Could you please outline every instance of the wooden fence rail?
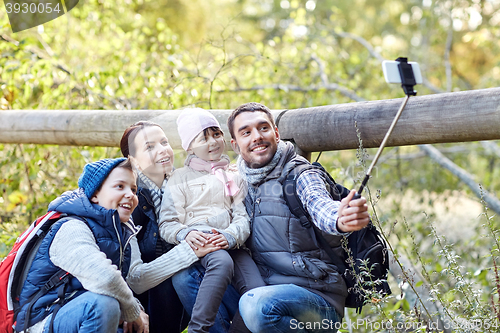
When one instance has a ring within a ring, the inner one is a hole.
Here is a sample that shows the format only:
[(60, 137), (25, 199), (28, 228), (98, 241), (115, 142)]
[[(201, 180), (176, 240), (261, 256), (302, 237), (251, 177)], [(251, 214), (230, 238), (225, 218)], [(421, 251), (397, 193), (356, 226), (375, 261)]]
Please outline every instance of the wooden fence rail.
[[(0, 111), (0, 143), (24, 143), (90, 146), (117, 146), (125, 128), (138, 120), (151, 120), (160, 124), (167, 134), (174, 148), (180, 148), (180, 140), (178, 136), (175, 122), (180, 110), (66, 110)], [(411, 97), (387, 145), (396, 146), (435, 143), (458, 142), (500, 139), (500, 88), (487, 89)], [(351, 149), (359, 147), (355, 124), (359, 131), (365, 148), (378, 147), (403, 99), (386, 100), (341, 104), (283, 111), (273, 110), (275, 117), (281, 114), (279, 122), (280, 133), (283, 139), (293, 140), (300, 149), (305, 152)], [(230, 140), (225, 123), (232, 110), (209, 110), (216, 116), (223, 127), (227, 140)]]

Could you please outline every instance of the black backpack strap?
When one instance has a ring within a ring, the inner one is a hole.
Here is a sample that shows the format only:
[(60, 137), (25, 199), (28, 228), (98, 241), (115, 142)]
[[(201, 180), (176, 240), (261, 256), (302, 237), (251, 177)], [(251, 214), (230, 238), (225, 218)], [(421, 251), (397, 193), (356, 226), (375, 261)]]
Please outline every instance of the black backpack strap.
[(297, 217), (298, 217), (303, 227), (309, 228), (311, 227), (310, 216), (304, 208), (301, 201), (297, 194), (297, 179), (303, 171), (309, 170), (313, 168), (313, 166), (309, 164), (300, 164), (291, 170), (288, 174), (283, 184), (283, 196), (291, 212)]
[[(32, 295), (28, 302), (28, 306), (26, 311), (23, 331), (26, 332), (31, 314), (31, 311), (35, 303), (43, 296), (53, 289), (59, 287), (58, 298), (52, 317), (50, 328), (50, 332), (52, 332), (52, 325), (55, 315), (61, 306), (65, 304), (65, 299), (64, 295), (66, 287), (72, 275), (60, 268), (56, 273), (52, 275), (40, 290), (36, 294)], [(24, 280), (20, 283), (23, 285), (34, 258), (33, 254), (30, 258), (30, 262), (26, 262), (23, 269), (27, 272), (22, 272), (21, 276)], [(75, 219), (80, 220), (86, 223), (86, 219), (85, 218), (73, 215), (69, 216), (67, 215), (63, 215), (57, 220), (67, 219), (65, 220)], [(53, 223), (44, 233), (40, 234), (39, 244), (35, 247), (30, 250), (32, 251), (38, 251), (42, 238), (44, 238), (55, 223)], [(61, 291), (63, 295), (60, 295)]]
[[(311, 169), (316, 170), (322, 177), (330, 195), (333, 200), (339, 201), (348, 196), (350, 191), (341, 185), (336, 183), (329, 173), (319, 163), (315, 162), (311, 165), (307, 164), (302, 164), (297, 166), (290, 171), (283, 184), (283, 196), (291, 212), (300, 219), (301, 225), (307, 228), (312, 227), (314, 231), (319, 247), (324, 250), (334, 265), (339, 269), (344, 271), (339, 272), (343, 277), (346, 282), (349, 294), (346, 300), (346, 306), (356, 308), (357, 312), (360, 313), (365, 299), (364, 292), (355, 286), (360, 282), (352, 276), (355, 269), (355, 274), (360, 274), (359, 269), (360, 261), (358, 252), (364, 251), (363, 245), (368, 240), (370, 247), (379, 242), (385, 247), (383, 240), (378, 236), (378, 232), (374, 226), (370, 223), (367, 228), (360, 231), (352, 232), (348, 237), (346, 234), (348, 244), (347, 249), (350, 253), (349, 257), (353, 259), (353, 262), (344, 262), (346, 256), (340, 256), (334, 252), (318, 227), (310, 220), (310, 216), (303, 206), (298, 196), (296, 183), (299, 176), (304, 172)], [(386, 281), (376, 288), (386, 294), (390, 294), (390, 289)], [(376, 236), (367, 238), (363, 236), (369, 231)]]
[[(69, 277), (65, 282), (60, 285), (58, 291), (58, 298), (54, 307), (52, 314), (51, 321), (49, 327), (49, 333), (53, 333), (53, 326), (56, 315), (60, 309), (66, 302), (65, 295), (67, 283), (69, 281)], [(66, 273), (67, 275), (63, 278), (66, 278), (69, 274), (70, 273)]]
[(303, 206), (297, 193), (297, 179), (302, 173), (308, 170), (316, 170), (322, 177), (328, 187), (328, 191), (332, 199), (336, 201), (340, 201), (349, 194), (349, 190), (341, 185), (336, 183), (329, 173), (323, 168), (321, 164), (317, 162), (313, 162), (312, 164), (301, 164), (292, 169), (288, 174), (283, 184), (283, 196), (291, 212), (298, 217), (302, 225), (307, 228), (311, 227), (310, 216)]
[(297, 166), (290, 171), (285, 180), (283, 186), (283, 196), (291, 212), (300, 219), (302, 226), (308, 228), (312, 227), (321, 248), (323, 248), (335, 265), (340, 268), (346, 266), (342, 258), (335, 254), (317, 226), (310, 221), (310, 216), (303, 206), (297, 193), (297, 178), (304, 172), (308, 170), (317, 170), (322, 176), (329, 188), (329, 193), (333, 200), (339, 201), (349, 193), (349, 190), (338, 184), (336, 184), (334, 180), (318, 162), (314, 162), (313, 164), (302, 164)]
[[(48, 293), (49, 291), (62, 285), (66, 285), (68, 283), (71, 276), (69, 273), (61, 269), (51, 276), (51, 277), (37, 293), (32, 296), (28, 304), (27, 310), (26, 310), (24, 326), (23, 331), (26, 332), (29, 322), (32, 308), (37, 301), (44, 295)], [(52, 317), (55, 317), (54, 313)]]

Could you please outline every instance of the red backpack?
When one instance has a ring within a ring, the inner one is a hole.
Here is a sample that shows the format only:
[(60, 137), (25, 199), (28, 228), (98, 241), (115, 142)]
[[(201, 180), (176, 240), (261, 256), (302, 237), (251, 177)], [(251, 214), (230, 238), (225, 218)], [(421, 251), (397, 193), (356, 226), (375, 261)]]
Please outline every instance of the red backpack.
[(35, 220), (27, 230), (21, 235), (17, 239), (12, 249), (4, 260), (0, 264), (0, 333), (12, 333), (15, 318), (14, 307), (15, 303), (19, 300), (19, 295), (35, 255), (42, 240), (52, 225), (61, 218), (68, 215), (52, 211)]

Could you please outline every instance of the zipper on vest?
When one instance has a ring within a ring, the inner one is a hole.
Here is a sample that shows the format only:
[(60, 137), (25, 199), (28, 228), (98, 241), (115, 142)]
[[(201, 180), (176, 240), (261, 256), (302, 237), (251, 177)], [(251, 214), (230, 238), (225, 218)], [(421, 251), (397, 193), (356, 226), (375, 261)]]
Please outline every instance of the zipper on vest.
[(122, 244), (119, 232), (118, 232), (116, 224), (115, 216), (114, 213), (112, 217), (113, 219), (113, 224), (115, 231), (116, 232), (120, 247), (120, 256), (119, 269), (121, 273), (123, 258), (123, 251)]
[(126, 242), (124, 246), (124, 249), (126, 249), (126, 247), (127, 247), (129, 243), (132, 238), (133, 237), (137, 235), (140, 229), (138, 230), (137, 230), (134, 228), (129, 228), (132, 232), (130, 236), (128, 237)]
[(261, 198), (257, 198), (255, 202), (257, 205), (259, 212), (260, 215), (261, 213), (260, 206)]

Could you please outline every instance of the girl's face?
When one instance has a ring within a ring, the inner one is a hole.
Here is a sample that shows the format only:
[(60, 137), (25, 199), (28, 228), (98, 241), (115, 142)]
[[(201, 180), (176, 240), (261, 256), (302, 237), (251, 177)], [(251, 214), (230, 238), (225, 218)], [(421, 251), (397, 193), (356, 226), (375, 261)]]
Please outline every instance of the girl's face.
[(206, 161), (216, 161), (220, 160), (221, 156), (224, 152), (225, 144), (222, 131), (218, 130), (215, 131), (210, 128), (209, 127), (206, 137), (203, 131), (198, 134), (192, 142), (188, 151), (190, 153), (194, 153), (198, 157)]
[(172, 149), (165, 134), (161, 128), (157, 126), (147, 126), (138, 132), (133, 143), (135, 147), (135, 156), (133, 156), (134, 163), (143, 173), (151, 179), (159, 178), (163, 179), (164, 176), (172, 171), (174, 160), (174, 154)]
[(115, 167), (110, 173), (101, 186), (100, 190), (95, 193), (91, 199), (92, 202), (101, 206), (107, 209), (114, 209), (118, 211), (121, 222), (126, 222), (129, 220), (132, 213), (138, 204), (136, 178), (135, 173), (128, 169), (120, 167)]

